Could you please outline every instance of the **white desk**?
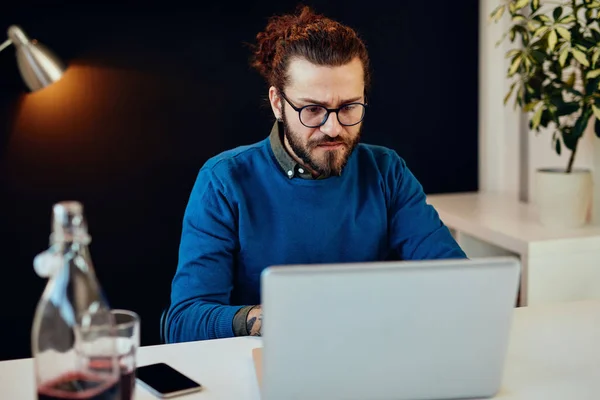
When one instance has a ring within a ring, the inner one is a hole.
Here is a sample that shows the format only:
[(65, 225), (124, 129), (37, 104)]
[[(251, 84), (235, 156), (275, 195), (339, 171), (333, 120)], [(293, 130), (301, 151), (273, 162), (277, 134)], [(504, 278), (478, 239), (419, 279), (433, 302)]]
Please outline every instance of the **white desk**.
[[(561, 303), (550, 306), (516, 308), (501, 393), (495, 399), (510, 400), (597, 400), (600, 393), (600, 301)], [(205, 387), (203, 392), (183, 397), (182, 400), (259, 400), (259, 392), (251, 356), (252, 348), (261, 346), (260, 338), (240, 338), (145, 347), (139, 350), (139, 365), (164, 361), (201, 382)], [(9, 400), (33, 400), (35, 394), (31, 359), (0, 362), (0, 398)], [(136, 389), (136, 400), (150, 400), (155, 398), (138, 385)]]
[(517, 255), (522, 261), (522, 276), (520, 298), (520, 305), (534, 305), (577, 300), (600, 299), (600, 226), (588, 226), (577, 229), (550, 229), (538, 223), (538, 215), (535, 207), (505, 195), (482, 193), (428, 195), (428, 202), (435, 207), (444, 223), (449, 227), (469, 257), (476, 257), (502, 255)]

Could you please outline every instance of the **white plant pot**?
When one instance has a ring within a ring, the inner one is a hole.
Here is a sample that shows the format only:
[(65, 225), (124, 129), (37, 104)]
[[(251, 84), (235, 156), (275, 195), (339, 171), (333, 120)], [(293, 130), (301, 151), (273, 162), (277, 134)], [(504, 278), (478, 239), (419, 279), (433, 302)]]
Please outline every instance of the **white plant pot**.
[(538, 169), (536, 173), (536, 201), (539, 213), (540, 222), (545, 226), (557, 228), (570, 228), (581, 227), (589, 222), (591, 212), (593, 187), (591, 171), (586, 169), (574, 169), (570, 174), (560, 169)]
[[(592, 142), (591, 150), (592, 148), (592, 170), (596, 172), (592, 176), (593, 183), (592, 208), (592, 223), (595, 225), (600, 225), (600, 139), (596, 136), (594, 131), (587, 133), (591, 138)], [(593, 124), (588, 124), (588, 129), (590, 125), (593, 129)]]

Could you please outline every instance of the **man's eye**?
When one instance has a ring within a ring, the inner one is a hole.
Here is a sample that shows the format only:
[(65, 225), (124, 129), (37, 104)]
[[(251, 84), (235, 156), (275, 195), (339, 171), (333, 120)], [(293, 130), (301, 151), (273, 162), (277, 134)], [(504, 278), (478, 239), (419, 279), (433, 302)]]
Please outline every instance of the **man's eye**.
[(311, 113), (317, 114), (323, 112), (323, 111), (322, 107), (316, 106), (310, 106), (312, 107), (307, 107), (306, 110)]

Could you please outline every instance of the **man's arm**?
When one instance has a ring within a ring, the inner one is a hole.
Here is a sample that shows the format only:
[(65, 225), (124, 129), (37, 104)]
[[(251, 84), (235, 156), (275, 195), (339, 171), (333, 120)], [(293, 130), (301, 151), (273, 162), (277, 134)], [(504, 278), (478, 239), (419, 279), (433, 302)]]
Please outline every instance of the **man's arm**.
[(254, 306), (246, 306), (239, 310), (234, 317), (233, 326), (235, 336), (261, 336), (262, 332), (262, 308), (259, 304)]
[(391, 175), (389, 184), (393, 189), (391, 193), (390, 212), (389, 218), (391, 246), (396, 249), (401, 259), (406, 260), (433, 259), (466, 258), (465, 254), (440, 219), (437, 212), (432, 206), (426, 203), (426, 196), (421, 185), (406, 165), (404, 161), (396, 155), (397, 159), (392, 161)]
[(233, 286), (233, 270), (234, 255), (239, 245), (237, 233), (237, 215), (228, 198), (225, 187), (209, 168), (202, 168), (192, 190), (184, 216), (177, 269), (172, 282), (171, 303), (167, 318), (167, 338), (169, 342), (177, 342), (230, 337), (234, 336), (233, 327), (233, 317), (242, 306), (230, 306), (230, 296)]

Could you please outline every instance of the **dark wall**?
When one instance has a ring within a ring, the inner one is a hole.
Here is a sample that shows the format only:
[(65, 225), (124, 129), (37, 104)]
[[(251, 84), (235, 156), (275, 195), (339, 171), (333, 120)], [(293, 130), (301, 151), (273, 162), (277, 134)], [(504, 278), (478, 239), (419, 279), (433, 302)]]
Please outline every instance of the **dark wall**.
[[(266, 102), (267, 89), (259, 76), (248, 67), (249, 51), (244, 42), (251, 42), (270, 14), (293, 11), (295, 1), (250, 1), (234, 9), (229, 1), (185, 6), (174, 2), (123, 2), (119, 5), (59, 0), (27, 2), (0, 12), (0, 29), (16, 23), (60, 55), (71, 66), (62, 81), (40, 92), (27, 94), (18, 72), (12, 47), (0, 54), (0, 210), (2, 270), (0, 285), (0, 359), (30, 356), (29, 335), (34, 309), (46, 282), (33, 274), (32, 258), (47, 246), (52, 203), (68, 198), (84, 202), (93, 239), (91, 252), (100, 280), (113, 306), (133, 309), (142, 315), (142, 345), (158, 343), (158, 318), (169, 297), (170, 281), (176, 267), (181, 218), (198, 169), (211, 156), (227, 148), (260, 140), (267, 135), (273, 120)], [(351, 1), (305, 2), (316, 5), (316, 10), (355, 27), (367, 42), (373, 65), (373, 89), (365, 125), (364, 141), (393, 147), (403, 156), (428, 193), (477, 190), (477, 81), (478, 1)]]

